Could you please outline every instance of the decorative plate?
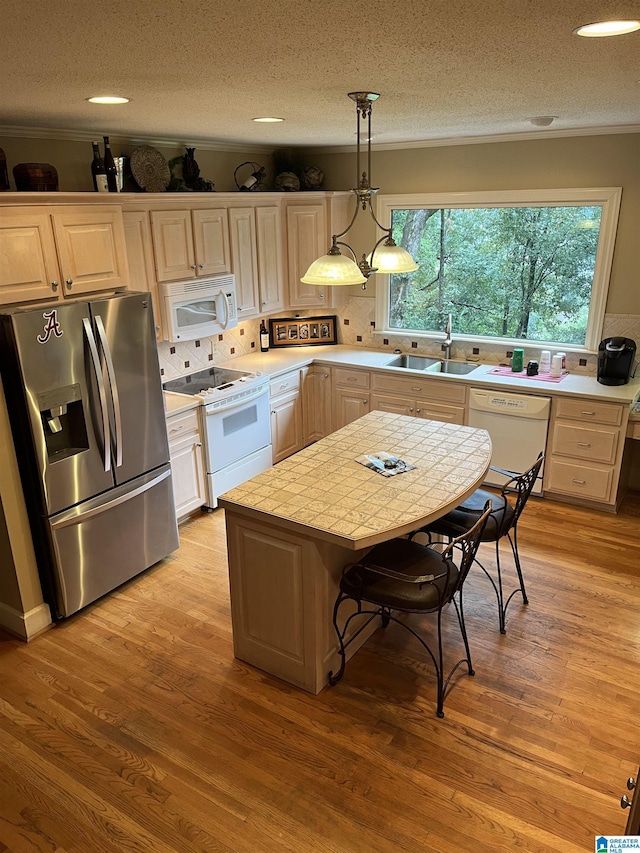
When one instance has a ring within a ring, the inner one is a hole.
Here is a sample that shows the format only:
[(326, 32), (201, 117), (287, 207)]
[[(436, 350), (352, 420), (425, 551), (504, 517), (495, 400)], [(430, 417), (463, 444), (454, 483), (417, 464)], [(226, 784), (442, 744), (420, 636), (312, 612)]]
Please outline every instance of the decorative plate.
[(161, 153), (153, 147), (146, 145), (141, 145), (131, 153), (130, 164), (132, 174), (139, 186), (148, 192), (164, 192), (169, 185), (171, 176), (169, 165)]

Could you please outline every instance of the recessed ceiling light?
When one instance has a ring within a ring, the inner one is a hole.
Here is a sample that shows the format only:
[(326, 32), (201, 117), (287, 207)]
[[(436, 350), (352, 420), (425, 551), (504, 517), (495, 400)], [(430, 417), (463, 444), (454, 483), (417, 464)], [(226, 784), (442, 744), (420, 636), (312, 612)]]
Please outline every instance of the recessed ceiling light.
[(285, 120), (279, 117), (257, 117), (252, 119), (254, 122), (267, 123), (273, 123), (282, 122)]
[(580, 26), (573, 29), (573, 33), (580, 36), (594, 38), (611, 36), (625, 34), (640, 30), (640, 21), (636, 20), (619, 20), (615, 21), (602, 21)]
[(546, 116), (537, 116), (529, 118), (529, 122), (535, 126), (540, 127), (545, 127), (550, 126), (553, 122), (559, 116), (551, 115)]
[(122, 104), (130, 102), (129, 98), (117, 96), (97, 96), (88, 98), (87, 99), (89, 102), (99, 104)]

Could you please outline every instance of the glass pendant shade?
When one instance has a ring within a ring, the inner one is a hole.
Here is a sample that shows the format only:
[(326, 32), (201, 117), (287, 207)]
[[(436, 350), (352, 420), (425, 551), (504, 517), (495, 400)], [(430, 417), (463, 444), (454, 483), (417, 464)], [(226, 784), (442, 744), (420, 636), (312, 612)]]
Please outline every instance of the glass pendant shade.
[(405, 249), (396, 245), (382, 245), (377, 248), (374, 253), (367, 258), (369, 265), (375, 267), (377, 272), (383, 274), (389, 274), (408, 273), (418, 270), (419, 266)]
[[(357, 123), (356, 164), (357, 188), (353, 189), (357, 202), (353, 217), (345, 230), (332, 236), (332, 246), (328, 253), (312, 263), (304, 276), (300, 281), (305, 284), (321, 286), (340, 286), (361, 285), (365, 288), (368, 277), (377, 272), (384, 274), (411, 273), (420, 268), (405, 249), (396, 245), (391, 235), (392, 229), (381, 224), (376, 217), (372, 205), (372, 196), (379, 191), (371, 186), (371, 105), (379, 98), (379, 94), (365, 91), (349, 93), (349, 97), (356, 103)], [(359, 264), (340, 253), (339, 245), (347, 248), (354, 258), (358, 257), (352, 247), (341, 240), (352, 228), (361, 210), (368, 211), (374, 222), (387, 235), (374, 243), (374, 249), (366, 260), (364, 253)], [(360, 167), (361, 139), (361, 120), (367, 121), (367, 131), (365, 136), (367, 144), (367, 168), (363, 171)]]
[(367, 281), (354, 261), (342, 254), (328, 254), (319, 258), (312, 263), (305, 274), (301, 279), (302, 283), (322, 286), (326, 285), (335, 286), (361, 285)]

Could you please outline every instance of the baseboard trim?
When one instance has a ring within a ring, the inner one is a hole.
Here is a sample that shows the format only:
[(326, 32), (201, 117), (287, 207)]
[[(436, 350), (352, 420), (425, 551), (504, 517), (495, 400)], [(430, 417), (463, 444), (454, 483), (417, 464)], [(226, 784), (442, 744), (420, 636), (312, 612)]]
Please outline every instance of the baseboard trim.
[(0, 602), (0, 627), (22, 640), (28, 642), (52, 624), (50, 609), (48, 605), (44, 603), (34, 608), (26, 613), (22, 613)]

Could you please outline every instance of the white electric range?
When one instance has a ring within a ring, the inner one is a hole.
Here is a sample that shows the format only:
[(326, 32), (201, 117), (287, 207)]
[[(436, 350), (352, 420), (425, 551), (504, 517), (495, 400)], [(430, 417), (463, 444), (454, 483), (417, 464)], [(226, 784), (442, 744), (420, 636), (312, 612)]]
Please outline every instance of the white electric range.
[(199, 414), (204, 445), (207, 476), (207, 508), (216, 508), (218, 496), (272, 466), (272, 457), (269, 404), (269, 378), (266, 374), (245, 372), (226, 368), (213, 367), (164, 383), (164, 389), (173, 393), (196, 397), (200, 400)]

